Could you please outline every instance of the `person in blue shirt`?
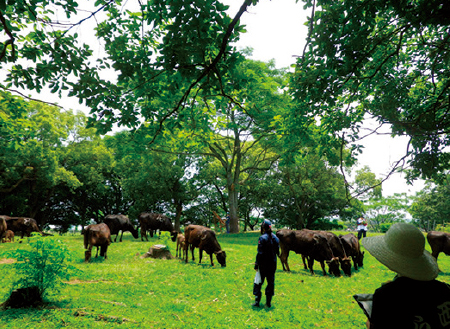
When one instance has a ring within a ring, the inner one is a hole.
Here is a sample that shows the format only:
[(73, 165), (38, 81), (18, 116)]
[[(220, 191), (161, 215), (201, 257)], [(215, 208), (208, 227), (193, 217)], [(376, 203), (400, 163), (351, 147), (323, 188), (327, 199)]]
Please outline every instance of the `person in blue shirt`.
[(271, 308), (271, 301), (274, 294), (275, 273), (277, 265), (277, 255), (279, 255), (279, 239), (272, 232), (270, 220), (264, 220), (261, 229), (262, 235), (259, 237), (257, 251), (255, 266), (255, 270), (259, 271), (261, 279), (259, 283), (255, 282), (253, 288), (253, 293), (255, 296), (255, 302), (251, 305), (259, 308), (262, 295), (261, 290), (264, 281), (267, 280), (267, 285), (265, 290), (266, 300), (266, 305)]

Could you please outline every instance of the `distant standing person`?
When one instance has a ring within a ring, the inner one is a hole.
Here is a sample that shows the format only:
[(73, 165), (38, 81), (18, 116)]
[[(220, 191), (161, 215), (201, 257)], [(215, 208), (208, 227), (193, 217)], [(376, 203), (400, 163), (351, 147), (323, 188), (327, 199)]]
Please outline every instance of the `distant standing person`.
[(230, 233), (230, 215), (227, 211), (226, 218), (226, 232), (229, 233)]
[(402, 223), (396, 223), (390, 227), (386, 234), (362, 239), (362, 244), (368, 252), (384, 265), (397, 274), (394, 280), (386, 283), (376, 290), (373, 296), (371, 312), (367, 327), (371, 329), (397, 329), (402, 328), (435, 329), (450, 328), (450, 285), (436, 280), (439, 273), (438, 265), (435, 259), (425, 248), (425, 238), (422, 232), (412, 224)]
[(265, 290), (266, 300), (266, 305), (271, 308), (271, 302), (274, 292), (275, 273), (277, 265), (277, 255), (279, 255), (279, 239), (272, 232), (270, 220), (264, 220), (262, 227), (262, 234), (259, 238), (258, 243), (256, 260), (254, 269), (260, 272), (260, 280), (254, 282), (253, 293), (255, 296), (255, 302), (251, 305), (259, 308), (262, 295), (261, 291), (262, 285), (267, 278), (267, 285)]
[(367, 229), (367, 222), (363, 216), (362, 216), (358, 218), (357, 223), (358, 239), (359, 241), (362, 237), (366, 237)]

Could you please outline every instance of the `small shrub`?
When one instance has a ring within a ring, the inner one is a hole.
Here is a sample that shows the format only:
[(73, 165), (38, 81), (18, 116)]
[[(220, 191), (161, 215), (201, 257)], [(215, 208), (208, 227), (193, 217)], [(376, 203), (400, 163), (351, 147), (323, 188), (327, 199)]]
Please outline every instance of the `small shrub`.
[(161, 244), (165, 246), (163, 249), (169, 251), (170, 253), (171, 236), (169, 232), (161, 232)]
[[(33, 292), (32, 298), (29, 298), (29, 306), (34, 306), (44, 298), (50, 289), (57, 293), (64, 282), (63, 280), (68, 280), (71, 275), (78, 271), (74, 266), (70, 265), (70, 253), (64, 243), (58, 237), (43, 237), (39, 235), (33, 235), (29, 240), (29, 245), (9, 252), (10, 257), (14, 258), (18, 261), (13, 264), (17, 279), (13, 284), (11, 297), (14, 297), (13, 292), (19, 292), (23, 295), (27, 296), (28, 292)], [(21, 305), (17, 307), (22, 307), (27, 305)], [(14, 307), (14, 305), (9, 306)]]

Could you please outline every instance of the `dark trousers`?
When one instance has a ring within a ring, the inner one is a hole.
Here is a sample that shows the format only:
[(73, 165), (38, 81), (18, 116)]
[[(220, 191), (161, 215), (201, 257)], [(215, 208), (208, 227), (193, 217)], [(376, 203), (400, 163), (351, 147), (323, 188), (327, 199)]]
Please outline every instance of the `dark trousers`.
[(264, 271), (260, 271), (261, 277), (261, 284), (254, 284), (253, 289), (253, 295), (259, 300), (260, 300), (262, 295), (261, 291), (262, 285), (263, 284), (266, 279), (267, 281), (267, 285), (265, 289), (265, 293), (266, 297), (271, 297), (275, 294), (274, 293), (275, 271), (270, 271), (268, 272)]
[(358, 233), (358, 239), (359, 241), (362, 237), (366, 237), (366, 230), (359, 230)]

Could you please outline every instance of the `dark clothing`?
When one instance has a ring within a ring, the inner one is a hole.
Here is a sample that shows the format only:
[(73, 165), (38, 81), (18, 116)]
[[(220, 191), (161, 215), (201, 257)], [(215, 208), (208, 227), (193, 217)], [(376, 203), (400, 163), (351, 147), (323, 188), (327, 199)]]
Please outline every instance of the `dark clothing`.
[(253, 293), (256, 297), (260, 299), (261, 295), (261, 288), (266, 278), (267, 280), (267, 286), (265, 290), (266, 297), (274, 295), (274, 289), (275, 273), (277, 265), (277, 256), (279, 253), (279, 240), (274, 233), (269, 234), (265, 233), (259, 237), (258, 244), (257, 253), (255, 265), (255, 269), (260, 271), (261, 277), (261, 284), (254, 284)]
[(450, 328), (450, 286), (445, 283), (436, 280), (428, 281), (419, 281), (404, 277), (399, 277), (377, 289), (374, 294), (371, 318), (371, 322), (376, 329), (396, 329), (400, 328), (405, 329), (424, 328), (422, 329)]
[(364, 229), (360, 230), (358, 232), (358, 240), (361, 240), (361, 238), (366, 237), (367, 231)]

